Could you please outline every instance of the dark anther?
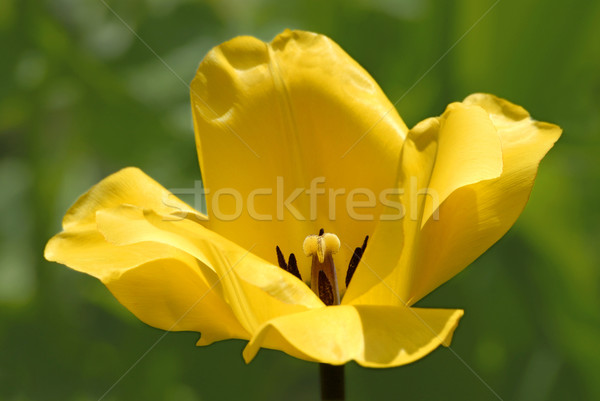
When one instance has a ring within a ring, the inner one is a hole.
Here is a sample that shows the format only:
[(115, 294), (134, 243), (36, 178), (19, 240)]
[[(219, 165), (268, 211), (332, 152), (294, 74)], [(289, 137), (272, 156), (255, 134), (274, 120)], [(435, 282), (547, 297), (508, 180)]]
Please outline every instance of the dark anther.
[(292, 253), (289, 258), (289, 262), (286, 264), (285, 258), (280, 248), (276, 246), (277, 257), (279, 266), (284, 270), (292, 274), (301, 280), (301, 276), (297, 266), (297, 262), (294, 254)]
[(334, 297), (333, 288), (325, 273), (321, 269), (318, 276), (318, 285), (319, 297), (325, 305), (334, 305)]
[(278, 261), (279, 266), (283, 269), (287, 271), (288, 270), (287, 265), (285, 261), (284, 255), (282, 253), (279, 247), (280, 246), (276, 246), (276, 250)]
[(289, 261), (287, 271), (294, 275), (295, 276), (299, 279), (302, 280), (299, 270), (297, 266), (297, 262), (294, 253), (290, 253)]
[(319, 231), (319, 236), (323, 236), (324, 232), (324, 230), (322, 227)]
[(352, 256), (348, 267), (347, 274), (345, 280), (346, 288), (349, 284), (362, 257), (366, 248), (369, 237), (367, 234), (363, 243), (362, 247), (356, 247)]

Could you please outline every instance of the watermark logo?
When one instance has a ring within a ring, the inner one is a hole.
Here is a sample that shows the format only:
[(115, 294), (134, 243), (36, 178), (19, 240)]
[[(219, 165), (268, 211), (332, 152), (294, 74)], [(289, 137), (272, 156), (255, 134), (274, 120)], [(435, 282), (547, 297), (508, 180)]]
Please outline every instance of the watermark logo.
[(195, 181), (193, 187), (185, 188), (172, 188), (162, 201), (164, 205), (180, 210), (172, 195), (183, 199), (195, 209), (207, 214), (211, 218), (223, 221), (237, 220), (245, 214), (252, 219), (259, 221), (282, 221), (291, 218), (301, 221), (315, 221), (320, 216), (326, 216), (331, 221), (335, 221), (342, 213), (355, 221), (393, 221), (408, 218), (415, 221), (423, 214), (421, 212), (426, 205), (431, 208), (431, 218), (439, 221), (439, 197), (437, 192), (431, 188), (419, 186), (417, 177), (410, 177), (407, 188), (387, 188), (376, 192), (369, 188), (362, 187), (352, 188), (334, 188), (327, 185), (326, 177), (314, 177), (307, 187), (286, 187), (284, 177), (278, 176), (273, 187), (264, 187), (252, 189), (244, 194), (236, 188), (219, 188), (214, 191), (203, 186), (201, 181)]

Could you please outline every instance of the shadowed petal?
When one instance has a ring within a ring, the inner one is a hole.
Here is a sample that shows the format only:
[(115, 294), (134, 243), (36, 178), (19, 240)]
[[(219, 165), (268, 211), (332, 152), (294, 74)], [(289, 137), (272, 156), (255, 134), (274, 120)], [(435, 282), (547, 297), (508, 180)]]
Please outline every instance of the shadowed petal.
[(98, 231), (79, 231), (62, 233), (53, 238), (46, 247), (45, 256), (48, 260), (62, 263), (74, 269), (91, 275), (101, 280), (119, 301), (137, 317), (151, 326), (170, 331), (195, 331), (203, 333), (199, 344), (205, 345), (218, 340), (229, 338), (249, 338), (248, 332), (241, 327), (230, 308), (221, 297), (216, 275), (187, 254), (172, 247), (154, 243), (141, 243), (125, 246), (117, 246), (108, 242)]
[(248, 344), (244, 351), (245, 362), (250, 362), (261, 347), (281, 350), (295, 357), (306, 360), (339, 365), (353, 360), (365, 367), (391, 367), (406, 364), (422, 358), (440, 345), (448, 346), (459, 320), (463, 314), (463, 310), (410, 308), (387, 306), (334, 306), (277, 318), (264, 325)]
[(240, 324), (229, 306), (220, 295), (219, 281), (209, 285), (198, 273), (198, 266), (189, 265), (177, 259), (160, 259), (143, 264), (136, 268), (125, 271), (119, 278), (106, 281), (105, 284), (121, 304), (125, 306), (142, 321), (152, 326), (171, 331), (194, 331), (203, 333), (197, 345), (207, 345), (215, 341), (233, 338), (248, 339), (250, 335)]

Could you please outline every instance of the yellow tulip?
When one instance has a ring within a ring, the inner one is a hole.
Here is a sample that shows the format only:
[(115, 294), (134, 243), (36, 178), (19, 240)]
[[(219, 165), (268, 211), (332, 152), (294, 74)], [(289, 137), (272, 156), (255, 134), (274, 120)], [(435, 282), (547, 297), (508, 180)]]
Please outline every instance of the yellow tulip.
[[(201, 332), (198, 346), (233, 337), (249, 341), (242, 355), (249, 363), (261, 347), (276, 349), (301, 359), (335, 365), (353, 361), (367, 367), (391, 367), (413, 362), (442, 345), (448, 346), (463, 310), (418, 308), (414, 304), (476, 259), (511, 227), (527, 202), (541, 160), (562, 133), (558, 126), (533, 120), (523, 108), (488, 94), (474, 94), (459, 103), (450, 104), (440, 117), (429, 118), (409, 130), (371, 76), (329, 38), (311, 32), (285, 31), (268, 44), (251, 37), (238, 37), (211, 50), (200, 65), (190, 89), (203, 186), (207, 189), (207, 215), (196, 211), (138, 169), (129, 167), (109, 176), (80, 197), (63, 218), (63, 231), (49, 241), (44, 257), (100, 279), (123, 305), (146, 324), (163, 329)], [(327, 306), (311, 288), (319, 275), (332, 297)], [(355, 253), (351, 275), (346, 273)], [(286, 262), (293, 252), (296, 262)], [(315, 235), (322, 228), (329, 234)]]

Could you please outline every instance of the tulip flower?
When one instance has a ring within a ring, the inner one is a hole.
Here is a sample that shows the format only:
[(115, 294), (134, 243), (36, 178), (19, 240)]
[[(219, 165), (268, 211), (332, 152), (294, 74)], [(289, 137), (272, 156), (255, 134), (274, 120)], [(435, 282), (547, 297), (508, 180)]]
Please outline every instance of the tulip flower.
[(285, 31), (268, 44), (251, 37), (238, 37), (211, 50), (200, 65), (190, 89), (200, 168), (206, 195), (206, 214), (194, 209), (138, 169), (129, 167), (109, 176), (80, 197), (63, 218), (63, 231), (49, 241), (44, 257), (98, 278), (126, 308), (146, 324), (169, 331), (184, 330), (202, 333), (197, 346), (225, 339), (248, 340), (242, 356), (249, 363), (261, 348), (277, 349), (299, 359), (338, 366), (354, 360), (362, 366), (383, 368), (408, 364), (425, 356), (441, 345), (448, 346), (464, 311), (415, 307), (418, 301), (466, 267), (507, 232), (522, 211), (530, 194), (540, 161), (562, 133), (558, 126), (533, 120), (523, 108), (489, 94), (475, 94), (448, 106), (441, 116), (429, 118), (409, 129), (370, 75), (328, 37), (308, 32)]

